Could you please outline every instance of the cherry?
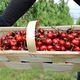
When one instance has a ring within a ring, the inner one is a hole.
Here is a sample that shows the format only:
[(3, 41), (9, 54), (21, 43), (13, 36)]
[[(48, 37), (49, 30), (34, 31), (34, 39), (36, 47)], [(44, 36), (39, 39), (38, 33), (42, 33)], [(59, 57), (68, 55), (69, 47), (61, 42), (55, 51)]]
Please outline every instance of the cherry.
[(20, 46), (19, 48), (18, 46), (18, 50), (25, 50), (24, 46)]
[(59, 40), (59, 44), (63, 46), (65, 45), (65, 41), (63, 40)]
[(4, 45), (8, 46), (9, 45), (9, 41), (8, 40), (4, 40), (3, 43)]
[(26, 36), (24, 35), (22, 39), (24, 40), (22, 41), (26, 41)]
[(55, 38), (51, 41), (53, 41), (53, 45), (60, 43), (59, 42), (59, 38)]
[(11, 49), (14, 50), (18, 50), (18, 47), (16, 46), (12, 46)]
[(57, 31), (53, 31), (53, 38), (57, 37), (59, 34)]
[(42, 41), (41, 39), (42, 43), (46, 45), (46, 39), (42, 39)]
[(74, 38), (75, 37), (71, 34), (68, 34), (67, 36), (68, 40), (72, 41)]
[(80, 47), (79, 46), (75, 46), (73, 49), (73, 51), (80, 51)]
[(62, 39), (66, 39), (67, 37), (67, 33), (66, 32), (62, 32), (61, 31), (60, 36)]
[(41, 45), (42, 47), (42, 43), (43, 42), (40, 41), (36, 42), (36, 45), (40, 47)]
[(61, 46), (61, 51), (66, 51), (66, 48), (63, 46)]
[(13, 39), (9, 41), (11, 46), (13, 46), (17, 45), (17, 41), (14, 39)]
[(71, 33), (74, 37), (78, 37), (78, 32), (73, 32)]
[(22, 30), (19, 32), (23, 35), (26, 35), (26, 30)]
[(54, 50), (52, 45), (48, 45), (47, 48), (47, 50), (51, 51)]
[(65, 45), (66, 48), (69, 49), (72, 47), (70, 42), (66, 42)]
[(12, 32), (8, 32), (7, 35), (8, 36), (12, 36)]
[(50, 31), (47, 33), (47, 37), (52, 39), (53, 37), (53, 33), (54, 32)]
[(46, 40), (46, 44), (48, 45), (52, 44), (52, 40), (49, 38), (47, 39)]
[(72, 42), (74, 45), (78, 46), (80, 42), (78, 39), (73, 39)]
[(1, 46), (0, 49), (0, 50), (4, 50)]
[(4, 37), (3, 35), (1, 38), (2, 41), (6, 39), (5, 35)]
[(47, 46), (46, 45), (42, 45), (40, 48), (41, 51), (46, 51), (47, 50)]
[(40, 35), (39, 38), (41, 39), (45, 38), (44, 35)]
[(38, 31), (42, 34), (44, 33), (44, 30), (41, 28), (40, 27)]
[(56, 44), (54, 47), (56, 51), (60, 51), (61, 49), (60, 45)]
[(18, 34), (15, 36), (15, 37), (17, 41), (23, 41), (23, 36), (22, 36)]

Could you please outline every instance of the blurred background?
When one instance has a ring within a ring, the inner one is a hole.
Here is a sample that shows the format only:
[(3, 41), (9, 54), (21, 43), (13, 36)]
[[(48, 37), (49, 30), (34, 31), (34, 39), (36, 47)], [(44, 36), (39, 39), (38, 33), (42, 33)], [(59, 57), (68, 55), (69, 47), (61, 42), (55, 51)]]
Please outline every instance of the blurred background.
[[(19, 19), (14, 25), (15, 26), (21, 26), (25, 27), (29, 21), (38, 19), (39, 20), (40, 20), (41, 25), (46, 26), (61, 25), (71, 25), (75, 24), (79, 25), (80, 23), (80, 6), (77, 4), (72, 0), (36, 0), (36, 2), (32, 7), (32, 9), (31, 7), (27, 13), (26, 11), (26, 14)], [(0, 0), (0, 14), (4, 11), (10, 0)]]
[[(68, 4), (70, 11), (69, 11), (71, 16), (72, 16), (74, 20), (74, 24), (76, 24), (76, 22), (80, 16), (80, 6), (72, 0), (68, 0), (68, 3)], [(59, 3), (60, 0), (53, 0), (56, 2), (54, 3)], [(67, 0), (64, 0), (66, 1), (67, 1)]]

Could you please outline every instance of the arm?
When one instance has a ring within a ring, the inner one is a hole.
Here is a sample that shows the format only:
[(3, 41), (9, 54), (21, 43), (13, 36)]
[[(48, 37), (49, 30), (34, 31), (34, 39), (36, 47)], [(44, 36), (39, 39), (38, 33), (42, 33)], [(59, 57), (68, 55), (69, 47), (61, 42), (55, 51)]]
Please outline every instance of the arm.
[(36, 0), (11, 0), (9, 4), (6, 9), (0, 17), (0, 26), (12, 26), (21, 16), (25, 14), (25, 12), (29, 11), (28, 10), (33, 4)]
[(73, 0), (79, 5), (80, 5), (80, 1), (78, 0)]

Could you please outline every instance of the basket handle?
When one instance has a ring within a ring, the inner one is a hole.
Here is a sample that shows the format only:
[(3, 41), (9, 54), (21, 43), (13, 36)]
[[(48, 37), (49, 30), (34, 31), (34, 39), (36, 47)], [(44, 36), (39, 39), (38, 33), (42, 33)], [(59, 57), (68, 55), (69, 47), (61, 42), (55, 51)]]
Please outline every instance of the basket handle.
[(35, 29), (39, 27), (40, 25), (39, 26), (39, 21), (35, 20), (37, 21), (30, 21), (28, 24), (27, 28), (26, 29), (26, 34), (27, 32), (26, 38), (28, 50), (30, 52), (36, 52), (36, 48), (35, 37)]

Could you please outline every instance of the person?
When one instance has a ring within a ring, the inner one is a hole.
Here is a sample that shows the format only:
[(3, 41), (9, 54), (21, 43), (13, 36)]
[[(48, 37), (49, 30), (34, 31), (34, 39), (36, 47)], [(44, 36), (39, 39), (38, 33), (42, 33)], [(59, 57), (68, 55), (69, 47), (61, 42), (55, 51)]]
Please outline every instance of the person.
[[(4, 26), (12, 26), (19, 18), (25, 14), (34, 3), (36, 0), (11, 0), (8, 5), (4, 12), (1, 14), (0, 19), (0, 26), (6, 27)], [(80, 72), (78, 72), (78, 75), (77, 80), (80, 80)], [(79, 0), (74, 0), (79, 6), (80, 4)]]
[(80, 80), (80, 72), (78, 72), (77, 75), (77, 80)]

